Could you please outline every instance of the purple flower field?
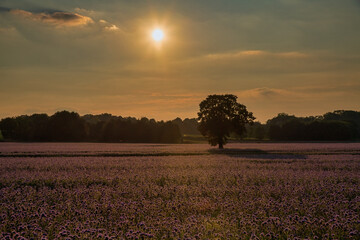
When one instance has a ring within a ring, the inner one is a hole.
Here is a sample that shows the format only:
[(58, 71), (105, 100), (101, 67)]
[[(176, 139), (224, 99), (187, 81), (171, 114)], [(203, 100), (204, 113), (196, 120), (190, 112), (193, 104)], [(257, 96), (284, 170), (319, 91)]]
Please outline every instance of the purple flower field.
[(57, 143), (0, 143), (0, 239), (360, 239), (360, 143), (264, 143), (228, 144), (223, 152), (204, 144), (182, 145), (136, 144)]

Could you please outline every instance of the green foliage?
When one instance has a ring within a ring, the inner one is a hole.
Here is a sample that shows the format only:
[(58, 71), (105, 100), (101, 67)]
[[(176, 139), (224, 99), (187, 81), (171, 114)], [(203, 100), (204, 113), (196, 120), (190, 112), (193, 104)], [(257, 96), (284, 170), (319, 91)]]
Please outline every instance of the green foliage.
[(223, 148), (223, 145), (227, 143), (228, 138), (232, 132), (237, 134), (240, 136), (246, 131), (245, 124), (251, 124), (255, 118), (253, 116), (251, 112), (248, 112), (245, 106), (237, 102), (237, 96), (229, 94), (224, 95), (209, 95), (205, 100), (200, 103), (200, 110), (198, 114), (199, 126), (199, 131), (208, 139), (209, 143), (213, 146), (219, 145), (219, 148)]

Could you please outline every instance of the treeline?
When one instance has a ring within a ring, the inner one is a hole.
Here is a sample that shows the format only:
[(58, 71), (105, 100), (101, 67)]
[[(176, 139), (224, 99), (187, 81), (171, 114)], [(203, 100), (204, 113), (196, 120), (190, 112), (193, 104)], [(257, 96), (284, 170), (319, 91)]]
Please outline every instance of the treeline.
[(247, 133), (242, 138), (258, 139), (260, 140), (265, 139), (285, 141), (345, 141), (360, 140), (360, 112), (354, 111), (349, 111), (340, 110), (327, 113), (321, 116), (299, 117), (282, 113), (272, 119), (268, 120), (266, 124), (255, 123), (253, 126), (247, 126)]
[[(339, 111), (330, 112), (320, 116), (298, 117), (282, 113), (269, 120), (264, 124), (256, 122), (252, 125), (246, 125), (247, 132), (243, 135), (239, 136), (232, 134), (232, 139), (253, 140), (295, 141), (349, 141), (360, 140), (360, 112), (356, 111), (352, 111), (338, 110)], [(186, 135), (199, 135), (200, 133), (197, 129), (198, 122), (195, 118), (182, 120), (178, 118), (172, 121), (172, 122), (178, 125), (182, 133)]]
[[(27, 115), (9, 118), (5, 118), (0, 121), (0, 138), (9, 141), (43, 141), (78, 142), (82, 141), (99, 142), (131, 142), (154, 143), (181, 143), (183, 135), (200, 135), (198, 128), (198, 123), (196, 118), (188, 119), (183, 120), (179, 118), (167, 122), (144, 118), (138, 119), (130, 117), (125, 118), (108, 114), (79, 116), (76, 112), (61, 111), (49, 116), (46, 114), (34, 114), (30, 116)], [(321, 116), (299, 117), (282, 113), (271, 119), (264, 124), (256, 122), (252, 125), (246, 126), (247, 132), (241, 136), (232, 135), (233, 138), (249, 140), (301, 141), (349, 141), (360, 140), (360, 112), (339, 110), (325, 114)]]
[(0, 129), (4, 139), (12, 141), (32, 141), (43, 142), (47, 141), (66, 142), (79, 142), (83, 141), (100, 142), (126, 142), (159, 143), (180, 143), (182, 140), (182, 135), (180, 131), (179, 126), (172, 122), (156, 121), (153, 119), (141, 118), (143, 119), (130, 118), (126, 118), (115, 116), (108, 114), (79, 116), (76, 112), (60, 111), (49, 117), (47, 114), (34, 114), (30, 116), (27, 115), (2, 119), (0, 122)]
[(198, 122), (196, 118), (190, 118), (192, 119), (186, 118), (183, 121), (181, 118), (177, 118), (171, 121), (171, 122), (177, 125), (179, 128), (182, 135), (200, 135), (200, 133), (198, 129)]

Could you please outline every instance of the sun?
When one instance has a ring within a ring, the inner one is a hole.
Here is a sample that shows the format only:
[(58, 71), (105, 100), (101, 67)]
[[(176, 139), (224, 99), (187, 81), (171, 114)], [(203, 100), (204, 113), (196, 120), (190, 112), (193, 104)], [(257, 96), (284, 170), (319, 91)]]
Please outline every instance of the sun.
[(158, 29), (153, 30), (152, 32), (152, 36), (153, 40), (157, 42), (161, 42), (164, 38), (165, 36), (163, 30), (162, 30), (158, 28)]

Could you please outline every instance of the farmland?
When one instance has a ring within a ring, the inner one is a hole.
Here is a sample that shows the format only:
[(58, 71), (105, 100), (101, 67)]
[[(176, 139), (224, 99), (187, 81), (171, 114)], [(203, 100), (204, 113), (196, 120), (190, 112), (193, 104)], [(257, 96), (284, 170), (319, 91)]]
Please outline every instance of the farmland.
[(114, 144), (79, 143), (0, 143), (0, 239), (7, 239), (283, 239), (360, 239), (360, 143), (239, 143), (226, 145), (226, 150), (220, 151), (205, 144), (172, 145), (158, 144)]

